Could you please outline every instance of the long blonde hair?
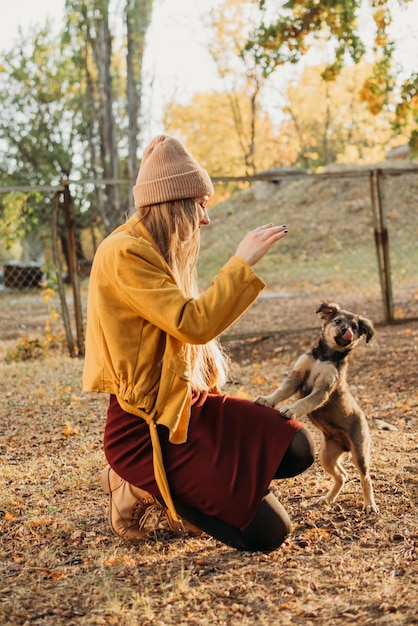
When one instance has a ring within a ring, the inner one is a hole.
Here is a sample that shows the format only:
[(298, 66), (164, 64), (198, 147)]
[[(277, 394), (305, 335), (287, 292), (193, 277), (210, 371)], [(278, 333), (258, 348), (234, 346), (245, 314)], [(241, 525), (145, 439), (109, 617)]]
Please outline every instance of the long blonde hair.
[[(176, 282), (185, 295), (189, 297), (198, 298), (200, 294), (196, 268), (200, 246), (200, 219), (195, 199), (185, 199), (167, 202), (138, 209), (138, 217), (153, 239), (163, 257), (173, 272)], [(219, 340), (215, 339), (207, 343), (200, 345), (188, 344), (185, 348), (191, 364), (191, 383), (194, 391), (203, 391), (221, 387), (226, 381), (229, 368), (229, 360), (222, 349)]]

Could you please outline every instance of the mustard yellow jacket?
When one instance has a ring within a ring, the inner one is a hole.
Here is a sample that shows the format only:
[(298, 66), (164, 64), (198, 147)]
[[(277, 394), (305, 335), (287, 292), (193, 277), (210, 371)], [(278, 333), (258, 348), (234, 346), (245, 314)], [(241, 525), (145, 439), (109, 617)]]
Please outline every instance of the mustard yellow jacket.
[(83, 379), (83, 390), (90, 392), (102, 392), (116, 395), (122, 408), (143, 418), (150, 426), (154, 452), (154, 468), (157, 483), (168, 507), (176, 517), (167, 485), (156, 428), (156, 424), (164, 424), (169, 430), (169, 437), (172, 444), (186, 441), (190, 413), (191, 387), (189, 379), (190, 365), (183, 355), (188, 352), (181, 349), (186, 344), (204, 344), (221, 334), (251, 305), (265, 285), (246, 262), (237, 257), (232, 257), (219, 272), (208, 289), (197, 298), (186, 297), (176, 284), (171, 270), (157, 250), (149, 234), (134, 215), (102, 242), (96, 252), (90, 277), (87, 309), (86, 352)]

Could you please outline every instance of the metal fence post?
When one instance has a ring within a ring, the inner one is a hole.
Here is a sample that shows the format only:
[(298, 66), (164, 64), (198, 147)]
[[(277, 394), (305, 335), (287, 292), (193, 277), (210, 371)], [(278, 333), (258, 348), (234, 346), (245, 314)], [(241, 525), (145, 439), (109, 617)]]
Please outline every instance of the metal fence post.
[(393, 296), (391, 275), (389, 251), (389, 238), (386, 220), (385, 210), (382, 201), (380, 182), (381, 176), (381, 170), (372, 170), (370, 174), (371, 195), (373, 214), (375, 240), (378, 266), (382, 294), (384, 317), (386, 324), (392, 324), (394, 321), (394, 315)]

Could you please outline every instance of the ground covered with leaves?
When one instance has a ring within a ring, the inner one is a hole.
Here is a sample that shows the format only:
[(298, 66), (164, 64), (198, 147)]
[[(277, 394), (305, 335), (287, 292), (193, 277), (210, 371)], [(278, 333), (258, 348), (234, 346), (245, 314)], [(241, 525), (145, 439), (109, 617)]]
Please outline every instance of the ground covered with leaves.
[[(99, 475), (105, 461), (101, 445), (107, 399), (81, 392), (82, 359), (72, 359), (57, 349), (42, 357), (41, 345), (28, 360), (19, 360), (19, 350), (14, 350), (15, 360), (5, 361), (6, 350), (17, 340), (4, 342), (0, 356), (0, 563), (2, 583), (0, 589), (0, 623), (11, 625), (193, 625), (284, 625), (347, 624), (366, 625), (417, 624), (417, 412), (418, 321), (405, 321), (400, 324), (379, 327), (371, 344), (362, 343), (352, 357), (349, 372), (350, 387), (366, 412), (372, 436), (372, 474), (379, 514), (364, 515), (359, 480), (350, 462), (346, 463), (351, 477), (337, 504), (319, 508), (315, 502), (329, 484), (317, 460), (304, 475), (271, 485), (293, 519), (293, 534), (280, 549), (269, 553), (237, 552), (206, 536), (178, 538), (159, 530), (138, 546), (126, 543), (111, 534), (107, 522), (107, 499), (100, 489)], [(271, 391), (282, 379), (298, 354), (315, 340), (319, 325), (313, 327), (264, 336), (224, 340), (233, 362), (233, 373), (227, 392), (247, 398)], [(256, 327), (256, 320), (246, 315), (237, 331)], [(263, 312), (274, 318), (272, 298), (264, 300)], [(319, 434), (307, 424), (319, 445)]]

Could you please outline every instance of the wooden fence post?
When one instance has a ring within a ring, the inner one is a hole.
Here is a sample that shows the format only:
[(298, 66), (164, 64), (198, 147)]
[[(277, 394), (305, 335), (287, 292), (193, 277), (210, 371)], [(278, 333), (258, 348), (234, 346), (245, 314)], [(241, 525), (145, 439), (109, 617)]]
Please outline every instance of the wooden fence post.
[(75, 320), (77, 336), (78, 356), (84, 356), (84, 329), (82, 311), (82, 306), (80, 292), (80, 285), (78, 271), (77, 253), (76, 249), (75, 228), (72, 205), (72, 200), (69, 188), (68, 183), (63, 183), (64, 187), (63, 198), (63, 208), (65, 223), (67, 231), (68, 243), (68, 252), (69, 274), (73, 292)]
[(53, 208), (52, 219), (52, 247), (58, 285), (58, 289), (64, 326), (69, 353), (71, 357), (76, 356), (73, 336), (70, 321), (67, 303), (65, 293), (65, 287), (62, 275), (62, 269), (59, 255), (58, 244), (58, 218), (60, 207), (59, 200), (61, 193), (61, 191), (54, 193), (52, 204)]

